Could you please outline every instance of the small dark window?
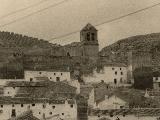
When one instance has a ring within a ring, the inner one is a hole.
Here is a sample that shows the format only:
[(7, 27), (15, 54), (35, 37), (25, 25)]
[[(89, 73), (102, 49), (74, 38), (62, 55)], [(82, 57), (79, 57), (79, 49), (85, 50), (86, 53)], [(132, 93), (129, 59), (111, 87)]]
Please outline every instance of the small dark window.
[(38, 73), (41, 74), (41, 72)]
[(55, 109), (55, 106), (52, 106), (53, 109)]
[(73, 108), (73, 105), (70, 105), (71, 108)]
[(114, 79), (114, 84), (117, 84), (117, 79)]
[(3, 105), (1, 105), (1, 108), (3, 108)]
[(61, 114), (64, 115), (64, 113)]
[(12, 88), (15, 89), (15, 87)]
[(15, 107), (13, 103), (12, 106), (13, 107)]
[(56, 77), (56, 80), (57, 82), (60, 81), (60, 77)]
[(113, 114), (110, 114), (110, 117), (113, 117)]
[(52, 77), (49, 78), (52, 79)]
[(41, 114), (41, 112), (38, 113)]
[(158, 77), (156, 77), (156, 80), (158, 80)]
[(111, 69), (114, 70), (114, 68)]
[(12, 109), (12, 112), (11, 117), (16, 117), (16, 110), (14, 109)]
[(124, 106), (120, 106), (121, 110)]
[(63, 75), (63, 73), (60, 74)]
[(35, 104), (32, 104), (32, 106), (35, 106)]
[(48, 113), (51, 115), (52, 115), (52, 112)]
[(56, 73), (53, 74), (56, 75)]
[(117, 71), (116, 70), (115, 75), (117, 75)]
[(121, 72), (121, 75), (123, 75), (123, 72)]
[(30, 78), (30, 82), (34, 81), (33, 80), (33, 78)]
[(122, 70), (122, 68), (119, 69)]
[(8, 94), (10, 93), (9, 91)]
[(43, 105), (43, 108), (46, 108), (46, 105)]
[(25, 105), (21, 104), (21, 108), (22, 107)]
[(71, 53), (67, 52), (67, 56), (70, 56), (70, 54)]
[(120, 83), (124, 82), (123, 81), (121, 77), (120, 79)]

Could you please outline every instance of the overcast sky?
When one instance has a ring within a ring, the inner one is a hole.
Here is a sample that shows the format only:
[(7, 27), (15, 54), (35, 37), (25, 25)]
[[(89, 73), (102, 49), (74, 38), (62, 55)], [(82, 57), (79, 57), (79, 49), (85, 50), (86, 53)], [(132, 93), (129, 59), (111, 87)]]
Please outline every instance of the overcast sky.
[[(1, 25), (11, 22), (24, 16), (28, 15), (41, 9), (43, 9), (53, 4), (59, 3), (64, 0), (43, 0), (44, 2), (38, 5), (9, 16), (7, 17), (2, 17), (7, 14), (27, 7), (38, 3), (42, 0), (0, 0), (0, 31), (1, 30), (19, 33), (26, 35), (40, 38), (48, 40), (56, 37), (76, 31), (81, 29), (88, 23), (95, 25), (111, 19), (116, 18), (119, 16), (124, 15), (157, 3), (160, 2), (160, 0), (69, 0), (55, 7), (50, 8), (21, 20), (8, 25), (2, 27)], [(143, 34), (153, 33), (160, 32), (160, 5), (155, 7), (147, 10), (124, 18), (113, 22), (101, 25), (96, 27), (99, 31), (98, 38), (100, 44), (100, 48), (102, 48), (117, 41), (117, 40), (131, 36)], [(65, 44), (73, 42), (79, 42), (79, 31), (78, 33), (62, 38), (51, 41), (51, 42), (56, 43)]]

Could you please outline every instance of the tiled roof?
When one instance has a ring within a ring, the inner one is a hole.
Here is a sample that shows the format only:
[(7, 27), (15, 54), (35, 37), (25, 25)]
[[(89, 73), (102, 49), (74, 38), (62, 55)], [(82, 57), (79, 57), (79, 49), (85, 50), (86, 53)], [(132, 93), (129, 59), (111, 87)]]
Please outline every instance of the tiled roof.
[(130, 115), (145, 116), (160, 116), (160, 108), (155, 109), (157, 108), (147, 108), (149, 109), (145, 108), (144, 109), (140, 108), (142, 109), (117, 109), (103, 110), (92, 110), (91, 114), (95, 115), (99, 115), (97, 114), (102, 115)]
[(82, 31), (95, 30), (97, 29), (92, 25), (89, 23), (80, 31)]
[(103, 63), (103, 65), (107, 67), (107, 66), (112, 67), (126, 67), (128, 66), (124, 63)]
[(46, 85), (42, 86), (43, 87), (21, 87), (18, 92), (16, 96), (19, 97), (23, 96), (25, 93), (28, 97), (41, 98), (54, 98), (61, 97), (65, 97), (69, 98), (66, 96), (70, 95), (74, 96), (76, 93), (76, 88), (67, 84), (68, 83), (60, 82), (56, 82), (49, 81), (45, 82), (41, 82)]
[(36, 82), (22, 81), (7, 81), (6, 85), (3, 87), (41, 87), (45, 86), (44, 82)]
[[(19, 97), (11, 98), (13, 97), (0, 97), (0, 104), (25, 104), (40, 103), (45, 103), (60, 104), (64, 104), (66, 99), (57, 99), (59, 98), (54, 99), (40, 98), (36, 98), (22, 97), (21, 98)], [(67, 99), (67, 100), (69, 104), (73, 104), (76, 102), (72, 99)]]

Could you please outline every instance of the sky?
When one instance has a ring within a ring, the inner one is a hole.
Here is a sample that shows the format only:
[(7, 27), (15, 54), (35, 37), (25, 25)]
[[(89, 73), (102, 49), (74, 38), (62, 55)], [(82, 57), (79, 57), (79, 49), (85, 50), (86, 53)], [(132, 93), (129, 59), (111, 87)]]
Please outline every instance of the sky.
[[(138, 10), (156, 4), (160, 2), (160, 0), (66, 0), (64, 3), (64, 0), (0, 0), (0, 31), (6, 31), (18, 33), (47, 40), (50, 42), (65, 45), (63, 44), (68, 44), (72, 42), (79, 42), (80, 37), (79, 36), (79, 32), (87, 23), (91, 23), (93, 25), (99, 24), (104, 22), (118, 17)], [(160, 5), (153, 8), (143, 11), (115, 21), (97, 26), (96, 27), (98, 31), (98, 38), (100, 46), (100, 49), (113, 43), (121, 39), (126, 38), (131, 36), (147, 34), (152, 33), (156, 33), (160, 32), (160, 15), (159, 13), (160, 9)], [(56, 38), (75, 31), (79, 31), (77, 33), (64, 37), (56, 39), (50, 39), (52, 38)], [(29, 7), (28, 10), (24, 8)], [(19, 12), (14, 12), (18, 10)], [(38, 11), (41, 12), (34, 13)], [(14, 13), (15, 14), (9, 14)]]

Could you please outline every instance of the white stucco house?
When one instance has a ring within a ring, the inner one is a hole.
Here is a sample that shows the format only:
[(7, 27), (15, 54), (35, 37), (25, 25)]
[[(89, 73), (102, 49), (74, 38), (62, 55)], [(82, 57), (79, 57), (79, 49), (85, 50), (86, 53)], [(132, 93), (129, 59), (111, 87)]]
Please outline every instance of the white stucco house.
[(25, 71), (24, 73), (24, 77), (26, 81), (39, 81), (48, 80), (56, 82), (57, 81), (69, 81), (71, 80), (70, 76), (70, 72), (66, 71)]
[(108, 83), (113, 86), (124, 86), (128, 84), (127, 75), (127, 71), (128, 69), (126, 65), (120, 64), (110, 64), (106, 65), (103, 65), (105, 66), (101, 69), (100, 69), (97, 68), (93, 70), (93, 74), (88, 75), (84, 75), (83, 78), (83, 80), (87, 83), (96, 83), (101, 81), (102, 80), (106, 83)]
[(36, 99), (30, 98), (14, 98), (2, 97), (4, 98), (0, 98), (0, 114), (1, 120), (7, 120), (10, 118), (18, 116), (22, 114), (26, 111), (28, 110), (32, 110), (33, 111), (33, 115), (38, 118), (41, 119), (45, 117), (46, 118), (53, 117), (51, 116), (59, 115), (61, 119), (69, 118), (71, 120), (76, 120), (77, 118), (77, 106), (75, 100), (58, 100), (48, 99), (44, 99), (34, 98)]
[(109, 109), (113, 109), (128, 108), (128, 103), (126, 101), (115, 94), (114, 95), (114, 91), (111, 90), (109, 86), (109, 85), (102, 81), (102, 82), (95, 84), (91, 84), (83, 85), (81, 86), (81, 90), (80, 95), (84, 96), (88, 101), (88, 104), (90, 108), (95, 109), (105, 110)]

